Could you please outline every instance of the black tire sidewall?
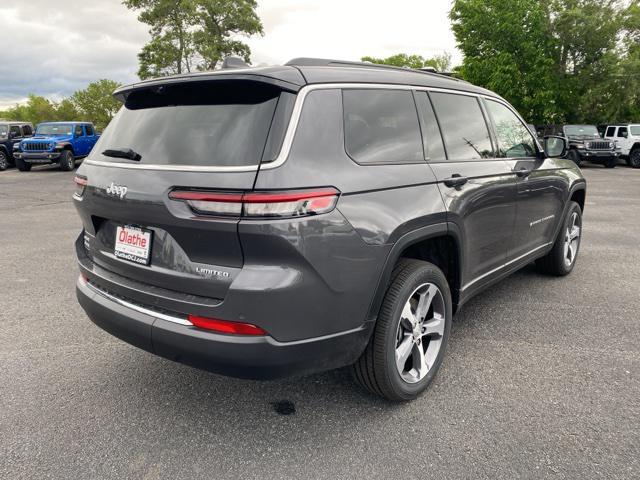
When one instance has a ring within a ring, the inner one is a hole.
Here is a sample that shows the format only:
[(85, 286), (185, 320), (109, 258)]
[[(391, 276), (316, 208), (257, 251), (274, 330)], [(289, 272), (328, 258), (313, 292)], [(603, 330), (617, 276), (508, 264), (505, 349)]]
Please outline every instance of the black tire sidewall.
[(7, 169), (9, 165), (9, 162), (8, 157), (6, 153), (2, 151), (0, 151), (0, 171), (3, 171)]
[(640, 168), (640, 149), (636, 148), (630, 153), (629, 158), (629, 165), (633, 168)]
[(69, 150), (64, 150), (61, 155), (60, 164), (60, 169), (66, 171), (72, 171), (75, 165), (73, 153)]
[(579, 167), (581, 163), (581, 159), (579, 153), (574, 149), (569, 150), (569, 151), (567, 156), (569, 160), (573, 161)]
[(615, 168), (617, 165), (617, 158), (613, 158), (608, 160), (605, 162), (605, 168)]
[(16, 158), (15, 162), (17, 167), (19, 171), (23, 172), (30, 171), (31, 169), (31, 164), (28, 163), (21, 159), (17, 158)]
[[(398, 398), (408, 400), (414, 398), (427, 388), (437, 373), (442, 362), (450, 333), (452, 321), (452, 307), (450, 290), (444, 274), (435, 266), (423, 261), (424, 267), (413, 272), (402, 287), (401, 292), (391, 310), (391, 318), (384, 318), (390, 324), (386, 331), (384, 364), (385, 368), (385, 374), (393, 391)], [(402, 310), (409, 297), (418, 286), (424, 283), (433, 283), (439, 288), (443, 295), (445, 303), (445, 328), (441, 347), (435, 362), (425, 378), (415, 384), (411, 384), (404, 381), (397, 370), (395, 363), (396, 334)]]

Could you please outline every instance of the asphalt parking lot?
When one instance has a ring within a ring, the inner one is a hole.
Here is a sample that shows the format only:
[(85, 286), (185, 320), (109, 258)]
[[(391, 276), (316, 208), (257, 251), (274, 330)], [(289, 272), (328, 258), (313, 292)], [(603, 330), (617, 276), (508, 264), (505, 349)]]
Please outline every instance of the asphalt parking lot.
[[(72, 245), (81, 227), (71, 200), (73, 174), (42, 166), (27, 174), (12, 170), (0, 173), (0, 279), (0, 479), (64, 478), (518, 478), (638, 478), (640, 474), (640, 208), (640, 170), (588, 166), (583, 169), (589, 183), (580, 258), (569, 278), (547, 278), (528, 267), (468, 303), (456, 318), (444, 366), (430, 390), (414, 403), (391, 405), (358, 389), (344, 370), (274, 382), (243, 381), (221, 377), (167, 361), (130, 346), (101, 331), (89, 321), (75, 300), (74, 285), (77, 276)], [(283, 415), (273, 407), (284, 400), (295, 404), (295, 414)]]

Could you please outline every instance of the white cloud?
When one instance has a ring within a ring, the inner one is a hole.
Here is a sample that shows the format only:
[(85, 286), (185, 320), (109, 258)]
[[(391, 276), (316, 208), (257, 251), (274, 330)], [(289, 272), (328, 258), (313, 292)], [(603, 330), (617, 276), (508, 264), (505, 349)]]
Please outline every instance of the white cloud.
[[(137, 14), (125, 8), (119, 0), (32, 0), (21, 2), (14, 0), (0, 0), (0, 41), (3, 51), (0, 67), (0, 109), (23, 100), (30, 92), (54, 98), (65, 96), (99, 78), (110, 78), (124, 83), (136, 80), (137, 54), (148, 39), (147, 26), (137, 21)], [(265, 26), (265, 36), (246, 39), (252, 49), (253, 64), (274, 64), (283, 63), (295, 57), (306, 56), (358, 60), (366, 54), (381, 57), (401, 53), (430, 56), (448, 51), (453, 54), (454, 64), (460, 61), (447, 16), (451, 0), (399, 0), (395, 2), (371, 0), (261, 0), (257, 11)]]

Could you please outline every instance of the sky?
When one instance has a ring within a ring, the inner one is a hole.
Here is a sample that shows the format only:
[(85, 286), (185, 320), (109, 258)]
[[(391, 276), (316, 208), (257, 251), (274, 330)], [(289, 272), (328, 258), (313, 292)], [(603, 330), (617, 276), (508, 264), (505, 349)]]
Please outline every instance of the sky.
[[(137, 81), (137, 54), (149, 38), (148, 26), (137, 21), (137, 13), (126, 9), (119, 0), (0, 0), (0, 43), (2, 51), (0, 58), (0, 110), (21, 102), (32, 92), (57, 101), (101, 77), (125, 83)], [(357, 60), (366, 55), (384, 57), (399, 53), (418, 54), (427, 57), (448, 52), (452, 54), (454, 66), (462, 61), (449, 25), (448, 14), (452, 0), (258, 0), (258, 13), (264, 25), (264, 35), (243, 39), (252, 49), (252, 64), (280, 64), (299, 56)]]

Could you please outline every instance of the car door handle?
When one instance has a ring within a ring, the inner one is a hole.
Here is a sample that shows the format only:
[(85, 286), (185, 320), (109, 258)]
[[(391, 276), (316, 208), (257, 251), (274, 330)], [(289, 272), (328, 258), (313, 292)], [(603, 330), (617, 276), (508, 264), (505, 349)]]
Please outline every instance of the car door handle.
[(448, 187), (458, 187), (463, 185), (467, 183), (468, 182), (468, 178), (460, 175), (458, 174), (454, 174), (449, 178), (445, 179), (443, 183)]
[(513, 170), (514, 173), (519, 177), (525, 177), (529, 176), (532, 172), (532, 169), (522, 168), (521, 169)]

